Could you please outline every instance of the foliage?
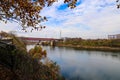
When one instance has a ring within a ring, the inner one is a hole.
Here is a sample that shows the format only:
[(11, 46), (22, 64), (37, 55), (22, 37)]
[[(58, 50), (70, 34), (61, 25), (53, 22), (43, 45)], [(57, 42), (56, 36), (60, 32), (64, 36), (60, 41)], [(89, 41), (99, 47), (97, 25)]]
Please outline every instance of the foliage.
[[(12, 77), (12, 72), (7, 68), (0, 64), (0, 80), (13, 80), (11, 79)], [(8, 75), (8, 73), (9, 73), (9, 74)]]
[(62, 77), (60, 77), (59, 72), (60, 69), (59, 66), (56, 64), (57, 63), (52, 61), (46, 57), (47, 55), (46, 50), (43, 50), (41, 46), (37, 45), (35, 47), (29, 50), (29, 54), (31, 55), (33, 59), (35, 59), (39, 61), (43, 58), (44, 58), (42, 62), (42, 63), (53, 71), (51, 73), (53, 77), (59, 77), (59, 80), (62, 80)]
[(94, 40), (88, 39), (89, 40), (79, 39), (69, 39), (64, 42), (59, 44), (63, 44), (67, 45), (71, 44), (72, 45), (87, 46), (100, 47), (120, 47), (120, 40), (118, 39), (114, 39), (110, 40), (106, 39), (98, 39)]
[(47, 58), (44, 60), (44, 64), (50, 68), (51, 68), (51, 69), (55, 74), (58, 73), (59, 73), (60, 68), (59, 67), (56, 63), (56, 62), (51, 61), (51, 60)]
[[(32, 58), (32, 56), (21, 50), (17, 49), (16, 49), (13, 51), (8, 51), (7, 53), (7, 50), (1, 49), (0, 50), (1, 51), (0, 54), (1, 56), (0, 56), (0, 61), (4, 63), (4, 65), (0, 63), (0, 76), (1, 74), (0, 80), (62, 80), (61, 76), (59, 74), (59, 70), (58, 65), (55, 64), (51, 62), (48, 64), (52, 66), (49, 66), (40, 62), (35, 58)], [(12, 64), (11, 65), (10, 67), (8, 63)], [(5, 59), (2, 59), (1, 58), (2, 57)], [(1, 55), (5, 55), (6, 56), (3, 56)], [(7, 61), (5, 62), (4, 60), (5, 60)]]
[[(48, 6), (48, 7), (52, 5), (53, 3), (57, 1), (58, 0), (0, 0), (0, 20), (4, 21), (5, 23), (9, 20), (19, 22), (22, 26), (24, 31), (26, 27), (33, 27), (32, 31), (33, 29), (37, 29), (38, 31), (38, 28), (45, 28), (45, 26), (40, 26), (40, 24), (37, 28), (36, 25), (44, 21), (47, 21), (47, 18), (46, 17), (42, 17), (40, 14), (41, 10), (45, 7)], [(78, 0), (64, 0), (64, 3), (67, 3), (70, 8), (74, 8), (77, 1)]]
[(47, 56), (46, 50), (42, 50), (42, 47), (38, 45), (35, 46), (35, 47), (29, 50), (29, 54), (34, 58), (39, 59), (43, 58)]

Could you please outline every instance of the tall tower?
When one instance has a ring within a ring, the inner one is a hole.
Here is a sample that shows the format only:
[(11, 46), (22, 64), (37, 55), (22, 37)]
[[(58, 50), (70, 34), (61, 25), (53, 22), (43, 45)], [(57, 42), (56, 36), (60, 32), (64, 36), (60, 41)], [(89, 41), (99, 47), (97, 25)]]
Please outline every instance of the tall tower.
[(60, 40), (61, 38), (61, 34), (62, 34), (60, 29)]

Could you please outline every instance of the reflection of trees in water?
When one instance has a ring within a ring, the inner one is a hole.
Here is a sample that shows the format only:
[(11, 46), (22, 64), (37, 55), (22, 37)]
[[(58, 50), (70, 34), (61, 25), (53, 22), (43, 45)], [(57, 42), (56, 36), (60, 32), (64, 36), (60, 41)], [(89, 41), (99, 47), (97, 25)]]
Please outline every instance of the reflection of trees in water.
[(120, 53), (111, 52), (113, 53), (108, 52), (110, 53), (103, 53), (101, 54), (102, 56), (111, 57), (114, 59), (119, 59), (120, 61)]
[(120, 61), (120, 53), (118, 52), (106, 52), (100, 51), (102, 52), (96, 51), (87, 51), (86, 53), (89, 55), (100, 55), (104, 57), (112, 57), (114, 59), (119, 59)]
[(64, 49), (73, 49), (77, 51), (79, 51), (83, 54), (87, 54), (91, 56), (92, 55), (100, 55), (104, 57), (112, 57), (114, 59), (119, 59), (120, 61), (120, 52), (116, 52), (110, 51), (112, 52), (108, 51), (102, 51), (92, 50), (88, 50), (77, 48), (68, 48), (70, 47)]
[(51, 51), (52, 50), (55, 50), (55, 46), (50, 46)]
[(112, 57), (114, 59), (119, 59), (120, 61), (120, 52), (115, 52), (111, 51), (113, 52), (107, 51), (98, 51), (88, 50), (80, 49), (82, 50), (75, 48), (73, 48), (74, 50), (79, 51), (83, 54), (88, 54), (89, 56), (96, 55), (97, 57), (97, 55), (105, 57)]
[(115, 54), (117, 53), (113, 54), (110, 55), (114, 58), (116, 58), (120, 59), (120, 53)]

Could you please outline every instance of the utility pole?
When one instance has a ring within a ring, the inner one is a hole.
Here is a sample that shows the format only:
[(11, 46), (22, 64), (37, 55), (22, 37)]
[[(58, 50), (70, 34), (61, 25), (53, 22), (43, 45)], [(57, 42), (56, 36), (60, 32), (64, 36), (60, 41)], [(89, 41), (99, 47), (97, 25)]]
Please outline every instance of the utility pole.
[(62, 34), (60, 29), (60, 40), (61, 38), (61, 34)]

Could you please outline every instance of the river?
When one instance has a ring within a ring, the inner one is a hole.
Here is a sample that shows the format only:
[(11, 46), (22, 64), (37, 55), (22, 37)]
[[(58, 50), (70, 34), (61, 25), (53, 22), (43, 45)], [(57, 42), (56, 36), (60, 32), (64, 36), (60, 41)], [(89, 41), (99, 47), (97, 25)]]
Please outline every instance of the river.
[[(66, 79), (67, 80), (120, 80), (120, 52), (109, 52), (97, 51), (93, 51), (79, 50), (72, 48), (61, 47), (57, 47), (43, 46), (43, 49), (47, 50), (47, 57), (55, 62), (59, 65), (61, 69), (60, 68), (60, 72)], [(34, 45), (30, 45), (28, 46), (27, 47), (28, 51), (29, 49), (34, 47)]]

